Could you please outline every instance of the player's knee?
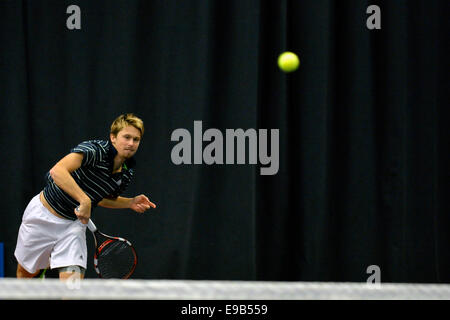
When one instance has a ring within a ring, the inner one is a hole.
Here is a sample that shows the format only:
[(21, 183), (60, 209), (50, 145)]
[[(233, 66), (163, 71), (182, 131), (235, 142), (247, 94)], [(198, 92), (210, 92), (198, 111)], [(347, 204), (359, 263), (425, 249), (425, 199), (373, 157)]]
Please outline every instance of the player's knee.
[(16, 277), (19, 278), (32, 278), (39, 274), (40, 271), (39, 270), (34, 273), (30, 273), (26, 270), (19, 264), (18, 265), (16, 273)]
[(83, 280), (85, 272), (85, 268), (81, 267), (82, 266), (72, 265), (74, 266), (69, 266), (58, 268), (59, 273), (59, 277), (62, 281), (63, 280), (74, 277), (78, 277)]

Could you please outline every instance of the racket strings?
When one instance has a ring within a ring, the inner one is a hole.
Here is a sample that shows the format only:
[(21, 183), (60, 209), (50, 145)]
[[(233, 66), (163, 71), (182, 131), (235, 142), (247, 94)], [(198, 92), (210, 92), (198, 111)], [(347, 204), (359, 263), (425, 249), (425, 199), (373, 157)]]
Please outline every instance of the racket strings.
[(99, 253), (97, 258), (98, 260), (97, 268), (99, 269), (102, 278), (123, 278), (127, 277), (134, 267), (136, 262), (136, 256), (133, 248), (123, 241), (115, 240), (105, 244), (102, 249)]

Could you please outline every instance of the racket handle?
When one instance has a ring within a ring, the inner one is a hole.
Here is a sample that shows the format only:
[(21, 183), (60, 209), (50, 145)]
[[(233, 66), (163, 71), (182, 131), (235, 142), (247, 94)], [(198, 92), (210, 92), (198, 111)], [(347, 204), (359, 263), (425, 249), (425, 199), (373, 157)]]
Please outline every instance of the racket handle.
[(95, 225), (90, 218), (87, 225), (90, 231), (93, 232), (97, 231), (97, 227)]

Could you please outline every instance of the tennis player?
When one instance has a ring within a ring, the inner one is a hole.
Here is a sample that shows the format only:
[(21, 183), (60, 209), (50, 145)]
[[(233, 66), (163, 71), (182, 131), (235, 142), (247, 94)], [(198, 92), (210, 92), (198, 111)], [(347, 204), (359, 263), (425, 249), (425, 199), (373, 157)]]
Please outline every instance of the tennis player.
[(142, 213), (151, 208), (157, 208), (145, 195), (139, 195), (133, 198), (128, 198), (120, 196), (129, 184), (134, 174), (133, 168), (135, 164), (134, 155), (138, 149), (144, 132), (144, 125), (141, 119), (132, 114), (124, 114), (115, 119), (111, 126), (109, 141), (99, 140), (93, 140), (82, 142), (56, 164), (47, 174), (47, 183), (43, 190), (30, 201), (24, 212), (21, 225), (19, 231), (15, 254), (18, 263), (17, 278), (31, 278), (39, 274), (40, 270), (48, 268), (58, 269), (60, 279), (64, 280), (73, 277), (73, 270), (80, 270), (79, 278), (84, 278), (87, 262), (86, 225), (90, 218), (92, 210), (96, 205), (107, 208), (128, 208), (137, 212)]

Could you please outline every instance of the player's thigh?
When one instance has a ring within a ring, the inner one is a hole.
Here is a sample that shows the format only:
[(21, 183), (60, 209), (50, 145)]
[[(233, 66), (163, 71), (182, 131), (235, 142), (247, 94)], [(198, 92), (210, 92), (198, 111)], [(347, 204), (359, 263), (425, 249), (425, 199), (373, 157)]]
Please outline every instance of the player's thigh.
[[(60, 237), (54, 246), (50, 259), (50, 265), (52, 269), (59, 269), (60, 272), (66, 271), (59, 268), (71, 266), (79, 266), (85, 269), (87, 266), (87, 256), (86, 233), (86, 227), (78, 220), (71, 223)], [(69, 270), (70, 273), (73, 270)]]

